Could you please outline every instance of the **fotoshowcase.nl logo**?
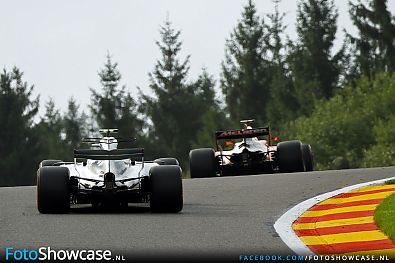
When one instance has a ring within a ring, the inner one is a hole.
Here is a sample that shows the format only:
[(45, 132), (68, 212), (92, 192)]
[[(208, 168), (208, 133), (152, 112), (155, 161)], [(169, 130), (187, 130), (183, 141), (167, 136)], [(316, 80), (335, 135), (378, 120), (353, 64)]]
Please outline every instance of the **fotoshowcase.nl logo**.
[(113, 256), (111, 250), (93, 250), (81, 249), (75, 250), (59, 250), (51, 249), (51, 247), (41, 247), (37, 250), (33, 249), (15, 249), (12, 247), (7, 247), (5, 250), (4, 257), (5, 261), (9, 261), (13, 262), (18, 261), (79, 261), (125, 261), (124, 255), (117, 255)]

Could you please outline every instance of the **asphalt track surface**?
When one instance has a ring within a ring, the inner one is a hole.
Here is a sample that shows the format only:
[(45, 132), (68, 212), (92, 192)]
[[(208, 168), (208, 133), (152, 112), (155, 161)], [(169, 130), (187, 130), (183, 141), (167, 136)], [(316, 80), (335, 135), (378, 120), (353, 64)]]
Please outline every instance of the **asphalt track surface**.
[(199, 179), (188, 179), (183, 181), (184, 193), (184, 208), (180, 214), (152, 214), (146, 206), (130, 206), (127, 210), (97, 211), (89, 207), (74, 207), (69, 215), (47, 215), (39, 214), (36, 208), (36, 187), (10, 187), (0, 188), (0, 255), (6, 247), (35, 249), (43, 246), (58, 249), (108, 249), (125, 256), (132, 261), (136, 259), (186, 259), (222, 258), (238, 260), (240, 255), (293, 254), (291, 250), (283, 243), (274, 230), (273, 224), (282, 214), (295, 205), (307, 199), (323, 193), (354, 184), (395, 176), (395, 167), (386, 168), (355, 169), (335, 171), (324, 171), (305, 173), (277, 174)]

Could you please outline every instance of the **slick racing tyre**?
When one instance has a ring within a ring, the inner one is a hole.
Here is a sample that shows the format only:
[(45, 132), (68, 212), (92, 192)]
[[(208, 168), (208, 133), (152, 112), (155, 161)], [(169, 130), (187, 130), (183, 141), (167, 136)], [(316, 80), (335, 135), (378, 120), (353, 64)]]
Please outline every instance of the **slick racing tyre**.
[(155, 159), (154, 162), (159, 164), (160, 165), (179, 165), (179, 163), (177, 159), (175, 158), (157, 158), (159, 159)]
[(302, 150), (303, 158), (305, 166), (305, 171), (314, 171), (314, 163), (313, 156), (311, 148), (312, 147), (308, 144), (302, 144)]
[(48, 214), (55, 213), (67, 213), (70, 208), (69, 176), (69, 170), (65, 167), (45, 166), (38, 169), (37, 174), (37, 207), (40, 213), (44, 213)]
[(46, 166), (53, 166), (55, 163), (62, 162), (61, 160), (44, 160), (39, 164), (39, 168)]
[(303, 172), (305, 168), (304, 165), (302, 150), (302, 144), (299, 140), (295, 140), (291, 141), (280, 142), (277, 146), (277, 155), (279, 168), (280, 172)]
[(204, 148), (200, 149), (197, 149), (191, 150), (189, 155), (190, 163), (190, 170), (191, 178), (196, 178), (215, 177), (216, 175), (216, 166), (215, 153), (213, 149), (209, 148)]
[(162, 165), (160, 166), (155, 166), (150, 169), (151, 197), (150, 195), (150, 207), (152, 212), (172, 213), (176, 213), (181, 211), (183, 207), (183, 193), (182, 184), (181, 167), (174, 165)]

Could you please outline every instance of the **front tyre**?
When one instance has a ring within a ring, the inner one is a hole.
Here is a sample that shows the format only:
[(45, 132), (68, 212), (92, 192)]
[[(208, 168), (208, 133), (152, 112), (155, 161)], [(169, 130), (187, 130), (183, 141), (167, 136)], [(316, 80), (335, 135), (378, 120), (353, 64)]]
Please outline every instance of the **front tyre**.
[(50, 214), (53, 213), (68, 213), (70, 208), (70, 202), (69, 179), (69, 170), (65, 167), (49, 166), (45, 166), (38, 169), (37, 174), (37, 207), (40, 213)]
[(158, 166), (155, 166), (150, 169), (151, 197), (150, 195), (150, 207), (152, 212), (175, 213), (180, 212), (183, 207), (183, 196), (182, 183), (181, 168), (176, 165), (162, 165)]
[(211, 148), (200, 148), (202, 149), (197, 149), (191, 150), (189, 155), (190, 163), (190, 170), (191, 178), (196, 178), (215, 177), (216, 175), (216, 166), (215, 151)]

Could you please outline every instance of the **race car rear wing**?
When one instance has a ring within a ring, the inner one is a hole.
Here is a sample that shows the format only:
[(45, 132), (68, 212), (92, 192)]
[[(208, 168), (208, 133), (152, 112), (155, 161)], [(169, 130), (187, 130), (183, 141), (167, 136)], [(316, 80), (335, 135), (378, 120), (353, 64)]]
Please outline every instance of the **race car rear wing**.
[(144, 149), (142, 148), (131, 148), (129, 149), (123, 149), (105, 150), (83, 149), (75, 149), (74, 152), (74, 158), (99, 160), (113, 160), (132, 159), (139, 158), (143, 159), (144, 155)]
[(136, 141), (136, 138), (125, 138), (114, 137), (110, 138), (104, 138), (106, 139), (100, 138), (83, 138), (82, 142), (85, 143), (102, 143), (106, 144), (119, 143), (125, 142), (130, 143), (132, 143)]
[(239, 130), (219, 131), (215, 132), (215, 136), (216, 140), (227, 139), (232, 139), (249, 138), (269, 135), (270, 137), (270, 128), (268, 127), (263, 127), (259, 128), (247, 129)]

